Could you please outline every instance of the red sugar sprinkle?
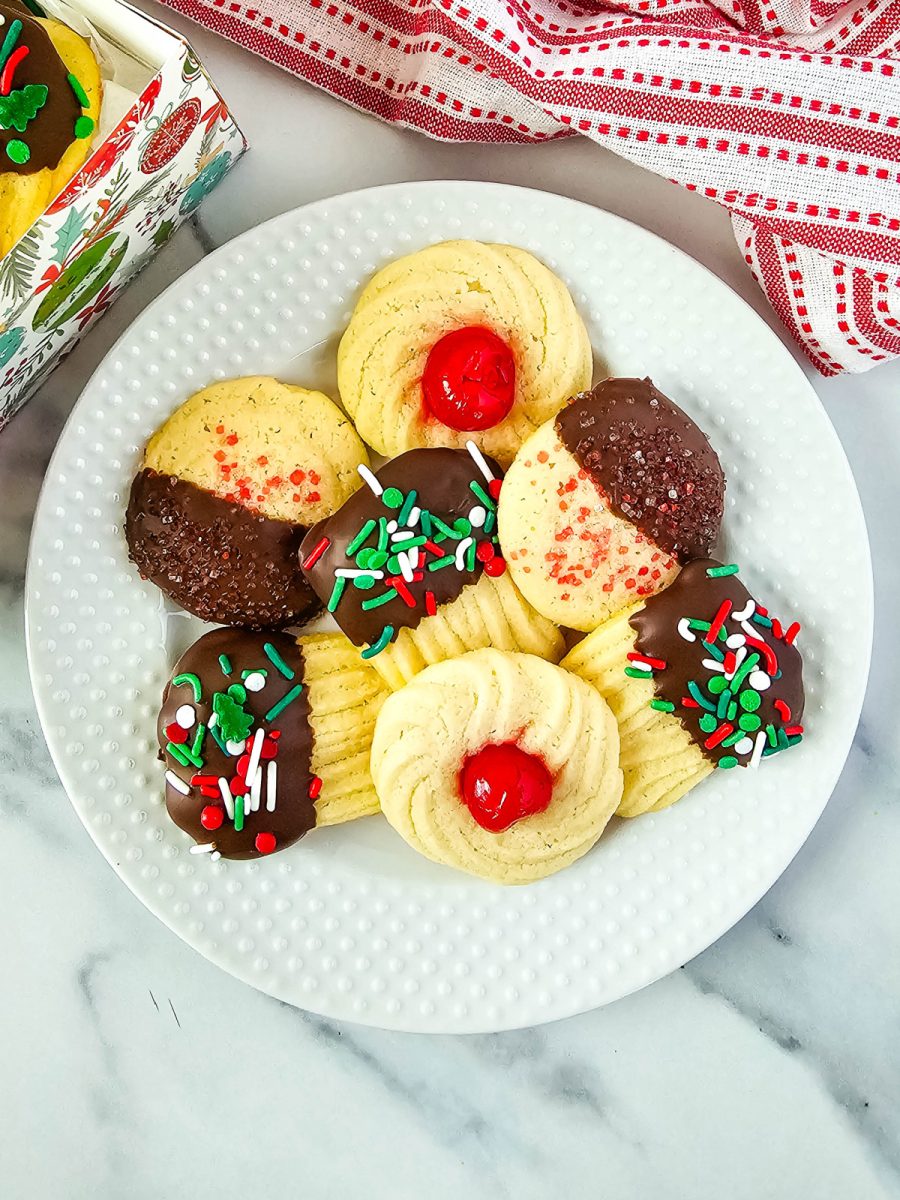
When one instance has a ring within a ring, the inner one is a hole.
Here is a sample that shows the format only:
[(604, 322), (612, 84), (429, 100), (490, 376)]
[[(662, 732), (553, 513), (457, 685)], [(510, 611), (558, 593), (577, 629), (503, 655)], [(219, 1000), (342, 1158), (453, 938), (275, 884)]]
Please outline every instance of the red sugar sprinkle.
[(256, 850), (263, 855), (272, 853), (276, 849), (277, 843), (275, 835), (270, 832), (260, 832), (256, 837), (254, 843)]
[(431, 590), (426, 591), (424, 596), (426, 611), (428, 615), (435, 615), (437, 610), (436, 601), (434, 594)]
[(226, 457), (224, 451), (220, 450), (217, 450), (214, 455), (215, 460), (220, 463), (223, 463)]
[(687, 708), (696, 709), (701, 706), (696, 701), (689, 697), (683, 697), (681, 701), (681, 705)]
[(306, 498), (307, 503), (318, 503), (321, 499), (321, 494), (317, 491), (311, 491)]
[(478, 543), (476, 549), (476, 557), (479, 562), (486, 563), (495, 557), (495, 548), (491, 542), (486, 540)]
[(322, 786), (322, 779), (317, 776), (313, 776), (309, 784), (308, 793), (309, 798), (313, 800), (317, 799), (321, 792)]
[(788, 628), (784, 635), (784, 640), (786, 644), (793, 644), (801, 629), (800, 623), (795, 621)]
[(766, 661), (766, 666), (767, 672), (771, 675), (776, 675), (778, 668), (777, 659), (771, 647), (766, 643), (759, 639), (747, 637), (745, 643), (762, 653)]
[(224, 425), (220, 424), (216, 426), (216, 433), (220, 435), (225, 433), (225, 429)]
[(721, 725), (705, 740), (704, 745), (706, 749), (712, 749), (725, 739), (729, 734), (733, 732), (733, 726), (726, 721)]
[(225, 440), (227, 445), (232, 446), (237, 444), (239, 440), (238, 435), (231, 433)]
[(302, 563), (303, 569), (308, 570), (314, 565), (331, 544), (329, 537), (323, 537), (316, 545), (307, 557)]
[(781, 717), (782, 721), (786, 723), (790, 720), (792, 715), (791, 710), (787, 703), (781, 699), (776, 699), (774, 702), (774, 707)]
[(190, 781), (192, 785), (216, 785), (218, 779), (217, 775), (196, 773), (192, 777)]
[(268, 459), (266, 455), (262, 455), (257, 458), (257, 462), (259, 466), (264, 466), (268, 465)]
[(207, 798), (213, 799), (217, 799), (221, 796), (218, 787), (214, 787), (210, 785), (203, 785), (200, 790), (202, 795)]
[(263, 739), (260, 756), (264, 760), (272, 759), (276, 757), (277, 751), (277, 746), (273, 738), (268, 736)]
[(491, 577), (499, 577), (506, 571), (506, 564), (503, 558), (496, 556), (484, 564), (484, 573)]
[(233, 796), (242, 796), (246, 794), (249, 789), (244, 778), (237, 775), (230, 780), (230, 790)]
[(169, 741), (175, 744), (182, 744), (188, 741), (188, 731), (186, 730), (176, 722), (173, 722), (165, 728), (165, 734)]
[(440, 557), (444, 557), (444, 552), (440, 546), (429, 540), (424, 543), (423, 548)]
[(732, 601), (726, 597), (723, 601), (716, 615), (704, 640), (711, 644), (714, 644), (732, 608)]
[(772, 618), (772, 634), (776, 639), (781, 640), (784, 635), (784, 631), (780, 621), (776, 618)]
[(492, 499), (497, 500), (499, 497), (502, 485), (502, 479), (496, 478), (488, 482), (488, 493)]
[(788, 736), (802, 735), (804, 731), (804, 727), (800, 724), (785, 728), (785, 734)]
[(734, 651), (728, 650), (726, 653), (723, 665), (725, 674), (728, 675), (733, 675), (736, 667), (736, 657)]
[(273, 741), (277, 741), (281, 735), (280, 730), (270, 730), (269, 736)]
[(224, 811), (220, 806), (209, 806), (203, 808), (200, 815), (200, 820), (203, 827), (208, 830), (216, 830), (222, 826), (224, 818)]
[(404, 579), (400, 576), (386, 578), (385, 582), (388, 586), (392, 586), (400, 597), (409, 608), (416, 608), (416, 603), (415, 599), (409, 590)]
[(667, 665), (666, 661), (636, 652), (630, 652), (627, 656), (629, 660), (645, 663), (655, 670), (660, 670), (665, 669)]
[(293, 471), (289, 477), (291, 483), (298, 486), (306, 480), (306, 473), (298, 468)]

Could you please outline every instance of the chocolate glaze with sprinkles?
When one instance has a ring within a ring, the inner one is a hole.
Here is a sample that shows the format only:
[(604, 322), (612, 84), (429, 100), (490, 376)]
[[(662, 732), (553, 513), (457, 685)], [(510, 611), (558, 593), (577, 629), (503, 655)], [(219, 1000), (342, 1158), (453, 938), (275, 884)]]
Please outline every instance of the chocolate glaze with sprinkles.
[[(371, 481), (355, 492), (334, 515), (316, 524), (305, 537), (300, 554), (310, 584), (335, 617), (340, 628), (355, 645), (369, 647), (364, 656), (371, 657), (386, 647), (402, 628), (414, 628), (439, 606), (455, 599), (467, 584), (476, 582), (491, 561), (490, 573), (498, 574), (505, 568), (496, 539), (495, 498), (488, 489), (498, 487), (502, 471), (492, 459), (484, 460), (495, 481), (491, 485), (468, 450), (425, 448), (405, 452), (380, 468)], [(409, 536), (416, 566), (403, 575), (396, 563), (397, 538)]]
[[(282, 634), (262, 634), (222, 628), (202, 636), (179, 660), (165, 689), (157, 727), (160, 755), (167, 767), (166, 804), (171, 819), (200, 845), (213, 845), (216, 852), (227, 858), (255, 858), (294, 843), (316, 825), (316, 808), (309, 791), (318, 792), (311, 766), (313, 734), (309, 719), (308, 691), (303, 685), (303, 654), (295, 639)], [(258, 808), (253, 809), (250, 790), (239, 796), (251, 758), (257, 730), (264, 731), (257, 757), (260, 776)], [(274, 669), (263, 645), (271, 644), (294, 675), (290, 680)], [(256, 691), (242, 686), (242, 676), (264, 674), (265, 684)], [(220, 781), (227, 783), (232, 808), (240, 802), (241, 814), (228, 815)], [(200, 697), (197, 701), (193, 679), (199, 681)], [(240, 742), (229, 742), (228, 735), (242, 735)], [(274, 787), (268, 764), (275, 763)], [(176, 716), (192, 723), (183, 729)], [(222, 659), (233, 669), (225, 674)]]
[(801, 656), (793, 642), (798, 626), (784, 627), (754, 601), (735, 573), (722, 574), (722, 563), (699, 559), (686, 565), (670, 587), (647, 600), (629, 619), (637, 635), (628, 673), (652, 679), (657, 698), (651, 706), (672, 712), (706, 756), (719, 767), (752, 766), (802, 740), (804, 699)]
[(633, 523), (662, 550), (683, 562), (709, 555), (715, 543), (723, 514), (725, 483), (722, 467), (706, 436), (692, 420), (647, 379), (610, 378), (572, 399), (556, 418), (555, 426), (562, 443), (595, 483), (614, 512)]
[(126, 513), (125, 532), (130, 554), (141, 573), (184, 608), (207, 621), (257, 629), (281, 629), (311, 615), (319, 607), (315, 595), (303, 579), (297, 560), (306, 527), (264, 516), (239, 503), (223, 499), (187, 481), (145, 468), (134, 479)]

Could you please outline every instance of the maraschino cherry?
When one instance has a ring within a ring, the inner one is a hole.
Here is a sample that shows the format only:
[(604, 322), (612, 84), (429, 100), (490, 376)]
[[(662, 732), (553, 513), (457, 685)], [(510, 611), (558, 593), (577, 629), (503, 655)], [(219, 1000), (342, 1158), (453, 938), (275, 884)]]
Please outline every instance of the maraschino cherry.
[(444, 425), (457, 431), (475, 431), (488, 429), (503, 420), (512, 408), (515, 391), (515, 361), (509, 346), (492, 331), (484, 327), (472, 326), (456, 330), (441, 337), (430, 350), (422, 379), (423, 398), (427, 412)]
[(553, 787), (551, 775), (541, 759), (523, 750), (512, 741), (499, 744), (489, 744), (467, 758), (460, 773), (460, 787), (463, 799), (476, 822), (490, 832), (501, 832), (523, 818), (542, 812), (549, 806)]

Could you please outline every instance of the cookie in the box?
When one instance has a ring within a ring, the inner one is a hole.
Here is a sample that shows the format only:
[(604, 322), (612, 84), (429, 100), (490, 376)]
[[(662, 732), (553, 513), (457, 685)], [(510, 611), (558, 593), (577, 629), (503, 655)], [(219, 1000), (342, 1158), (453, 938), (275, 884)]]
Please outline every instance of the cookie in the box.
[(22, 6), (0, 3), (0, 259), (5, 255), (86, 160), (99, 119), (102, 94), (100, 68), (88, 42), (59, 20), (37, 17)]
[(172, 415), (148, 442), (141, 467), (133, 482), (124, 527), (131, 557), (141, 572), (184, 608), (207, 621), (253, 628), (284, 628), (314, 611), (318, 606), (298, 567), (298, 551), (306, 529), (341, 506), (360, 484), (357, 468), (367, 462), (366, 451), (349, 421), (324, 394), (259, 376), (216, 383), (195, 394)]
[(589, 632), (619, 610), (668, 586), (683, 563), (710, 554), (718, 535), (724, 507), (725, 480), (718, 456), (701, 428), (647, 379), (610, 378), (575, 398), (522, 446), (506, 477), (499, 507), (499, 532), (504, 554), (517, 586), (537, 611), (565, 626)]
[(341, 399), (365, 441), (380, 453), (390, 457), (419, 446), (463, 447), (468, 438), (502, 464), (509, 464), (522, 440), (558, 410), (567, 397), (590, 385), (593, 355), (585, 326), (564, 283), (528, 251), (512, 246), (457, 239), (428, 247), (385, 265), (362, 291), (338, 351), (338, 377)]

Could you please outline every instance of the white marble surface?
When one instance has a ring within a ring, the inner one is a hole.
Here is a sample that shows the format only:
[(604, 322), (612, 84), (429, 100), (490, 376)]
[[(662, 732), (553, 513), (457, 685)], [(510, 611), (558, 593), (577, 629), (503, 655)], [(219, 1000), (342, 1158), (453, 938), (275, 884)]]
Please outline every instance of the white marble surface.
[(53, 772), (31, 700), (23, 643), (22, 590), (28, 535), (42, 474), (61, 426), (90, 373), (119, 334), (156, 294), (213, 246), (290, 206), (355, 187), (413, 178), (472, 177), (528, 184), (595, 202), (651, 228), (703, 261), (765, 313), (719, 209), (574, 140), (531, 149), (443, 147), (361, 116), (199, 30), (191, 37), (251, 139), (253, 151), (227, 180), (0, 437), (0, 872), (6, 913), (1, 936), (4, 1028), (0, 1048), (4, 1117), (0, 1127), (0, 1194), (6, 1200), (81, 1197), (103, 1200), (238, 1196), (436, 1200), (613, 1196), (617, 1199), (871, 1200), (900, 1195), (900, 825), (896, 523), (900, 488), (900, 365), (859, 378), (815, 382), (856, 471), (872, 539), (877, 603), (875, 659), (863, 720), (844, 777), (813, 835), (779, 883), (734, 930), (675, 975), (604, 1010), (529, 1032), (460, 1039), (395, 1035), (331, 1023), (285, 1007), (227, 977), (190, 951), (143, 910), (105, 864), (71, 809)]

